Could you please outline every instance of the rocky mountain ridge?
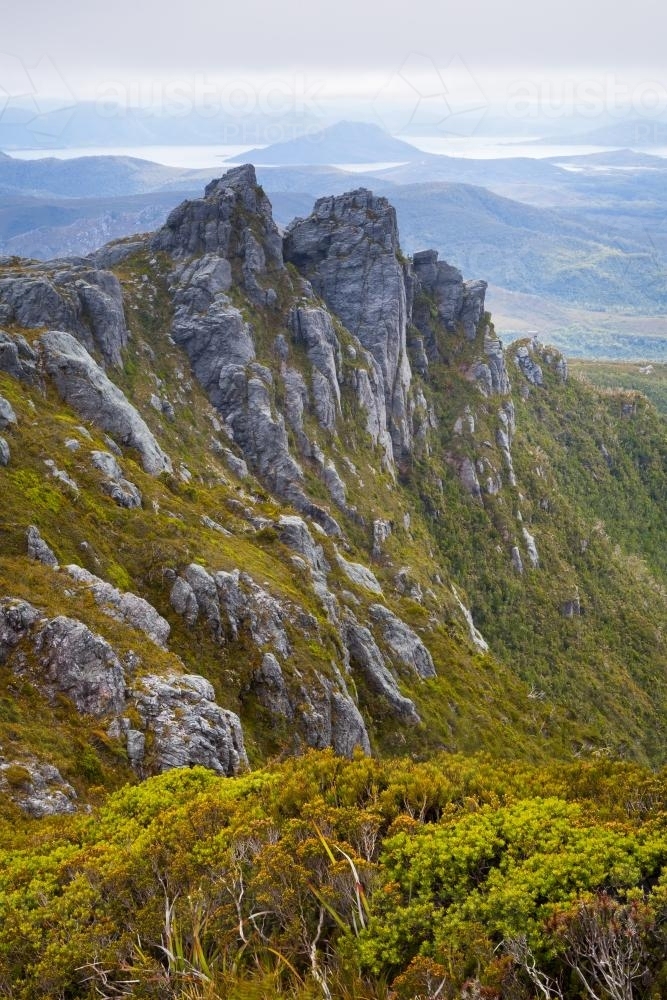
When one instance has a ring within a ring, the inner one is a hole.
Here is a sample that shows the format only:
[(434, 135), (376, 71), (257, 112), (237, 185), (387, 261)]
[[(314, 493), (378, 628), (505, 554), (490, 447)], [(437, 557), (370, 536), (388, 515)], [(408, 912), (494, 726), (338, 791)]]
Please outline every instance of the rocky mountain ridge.
[[(620, 646), (602, 647), (610, 594), (615, 600), (628, 566), (604, 532), (585, 522), (585, 487), (569, 498), (543, 444), (560, 440), (549, 422), (575, 397), (591, 410), (618, 406), (618, 427), (654, 420), (640, 396), (607, 401), (569, 383), (565, 359), (534, 341), (505, 352), (484, 309), (485, 282), (465, 280), (433, 250), (402, 257), (392, 205), (364, 189), (318, 201), (310, 217), (295, 220), (282, 236), (252, 167), (246, 164), (208, 185), (203, 198), (181, 204), (157, 233), (109, 245), (90, 257), (38, 264), (10, 261), (0, 271), (0, 452), (6, 502), (0, 619), (0, 660), (7, 719), (0, 733), (0, 787), (33, 815), (72, 808), (97, 785), (199, 762), (227, 775), (269, 754), (330, 745), (341, 754), (381, 752), (386, 745), (424, 754), (431, 747), (523, 746), (529, 753), (597, 746), (614, 731), (615, 706), (603, 700), (592, 710), (575, 707), (596, 685), (589, 667), (572, 682), (547, 664), (592, 600), (600, 603), (581, 642), (595, 662), (611, 661), (608, 697), (636, 687), (637, 717), (618, 722), (618, 735), (638, 756), (662, 754), (662, 732), (646, 735), (644, 720), (659, 718), (665, 692), (647, 680), (667, 657), (660, 638), (648, 662), (665, 607), (651, 609), (651, 626), (635, 624), (637, 656), (625, 664)], [(642, 495), (650, 525), (661, 531), (660, 481), (644, 482), (646, 460), (620, 472), (619, 441), (598, 446), (605, 490), (626, 479)], [(646, 605), (661, 584), (660, 569), (632, 566), (632, 585)], [(45, 759), (40, 735), (21, 722), (32, 713), (57, 720), (58, 737)], [(523, 622), (537, 613), (550, 615), (554, 633), (528, 640)], [(90, 754), (89, 774), (82, 773), (66, 743), (74, 732)], [(589, 570), (601, 560), (608, 562), (608, 590), (595, 594)], [(649, 467), (663, 456), (662, 425), (655, 425)], [(19, 765), (30, 773), (17, 790), (3, 776)], [(506, 621), (493, 604), (499, 587)]]

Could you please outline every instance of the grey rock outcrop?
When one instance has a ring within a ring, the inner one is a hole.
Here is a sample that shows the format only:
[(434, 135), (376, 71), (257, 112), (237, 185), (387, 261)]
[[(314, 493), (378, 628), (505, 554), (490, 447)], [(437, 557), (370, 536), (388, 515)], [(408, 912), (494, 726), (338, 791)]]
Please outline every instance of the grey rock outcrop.
[[(11, 323), (30, 329), (49, 328), (70, 332), (89, 351), (99, 351), (105, 363), (117, 366), (122, 365), (122, 351), (128, 340), (128, 331), (125, 321), (122, 290), (118, 279), (109, 271), (92, 269), (73, 262), (67, 269), (49, 270), (46, 266), (34, 267), (17, 276), (0, 274), (0, 322)], [(29, 355), (18, 358), (20, 377), (26, 378), (31, 371), (32, 360)]]
[(505, 362), (505, 357), (502, 342), (488, 331), (484, 337), (484, 348), (485, 360), (476, 362), (472, 368), (472, 375), (483, 395), (488, 397), (494, 395), (508, 395), (511, 391), (511, 385)]
[(362, 564), (348, 561), (337, 552), (337, 560), (338, 564), (350, 581), (358, 586), (378, 595), (382, 593), (382, 589), (380, 584), (376, 577), (370, 569)]
[(236, 714), (217, 705), (212, 685), (201, 676), (189, 674), (171, 674), (163, 677), (154, 675), (144, 676), (131, 692), (134, 705), (146, 729), (152, 735), (151, 770), (164, 771), (177, 767), (202, 765), (224, 775), (236, 774), (248, 766), (240, 720)]
[(71, 699), (79, 713), (86, 715), (101, 716), (121, 713), (125, 704), (125, 681), (121, 662), (108, 642), (79, 621), (63, 616), (59, 616), (48, 621), (35, 637), (35, 649), (39, 657), (39, 673), (34, 678), (36, 684), (52, 701), (59, 693)]
[(40, 614), (35, 607), (25, 601), (8, 597), (0, 599), (0, 663), (4, 663), (10, 653), (25, 637), (40, 618)]
[(33, 525), (29, 525), (26, 534), (27, 552), (29, 557), (38, 561), (45, 565), (57, 570), (59, 566), (57, 558), (52, 550), (42, 537), (37, 527)]
[(479, 325), (484, 313), (485, 297), (487, 286), (486, 281), (475, 280), (464, 282), (460, 321), (467, 339), (471, 341), (475, 339)]
[(475, 465), (473, 461), (467, 456), (465, 456), (454, 462), (455, 466), (457, 470), (459, 479), (465, 489), (471, 496), (477, 500), (481, 499), (482, 493)]
[(90, 589), (97, 603), (105, 613), (116, 620), (121, 621), (142, 632), (158, 646), (166, 647), (170, 632), (170, 625), (156, 610), (151, 604), (144, 599), (130, 592), (123, 592), (78, 565), (70, 564), (64, 568), (72, 579)]
[(292, 515), (282, 515), (279, 519), (277, 527), (279, 538), (284, 544), (295, 551), (304, 558), (312, 570), (324, 573), (328, 572), (329, 566), (324, 556), (322, 546), (316, 543), (308, 526), (302, 518)]
[(75, 813), (77, 796), (73, 786), (65, 781), (56, 767), (51, 764), (33, 758), (10, 761), (0, 757), (0, 791), (9, 796), (25, 814), (34, 818), (41, 818), (48, 816)]
[(232, 572), (217, 572), (214, 577), (221, 608), (231, 635), (236, 638), (241, 627), (248, 630), (253, 641), (260, 649), (269, 646), (275, 652), (285, 657), (291, 654), (291, 646), (286, 629), (290, 608), (286, 603), (281, 602), (254, 581), (248, 574), (236, 570)]
[(370, 753), (370, 743), (363, 719), (357, 707), (351, 698), (341, 675), (336, 670), (333, 681), (317, 673), (309, 685), (298, 684), (293, 692), (289, 691), (279, 662), (273, 654), (267, 653), (263, 658), (261, 666), (254, 672), (250, 687), (254, 696), (273, 716), (280, 717), (298, 725), (308, 746), (319, 748), (332, 747), (336, 753), (350, 757), (356, 748), (361, 748), (363, 752)]
[(518, 546), (512, 546), (510, 555), (513, 568), (521, 575), (524, 571), (523, 561)]
[(532, 566), (536, 569), (539, 565), (539, 555), (535, 540), (532, 535), (524, 525), (522, 532), (529, 560)]
[(456, 588), (452, 584), (452, 590), (454, 597), (465, 620), (473, 645), (482, 652), (489, 652), (489, 645), (475, 624), (470, 610), (463, 602)]
[(251, 690), (261, 705), (269, 711), (273, 716), (281, 716), (289, 720), (293, 720), (295, 713), (288, 692), (280, 664), (273, 653), (265, 653), (260, 666), (254, 672), (251, 684)]
[(10, 463), (11, 457), (11, 451), (8, 443), (4, 437), (0, 437), (0, 466), (5, 467)]
[(317, 748), (332, 747), (335, 752), (343, 756), (351, 757), (355, 749), (359, 748), (366, 754), (370, 753), (370, 742), (364, 721), (359, 710), (347, 691), (343, 678), (339, 674), (333, 681), (318, 674), (314, 683), (307, 688), (302, 687), (300, 693), (300, 718), (304, 729), (307, 745)]
[[(11, 656), (12, 669), (19, 675), (27, 674), (38, 689), (51, 701), (62, 695), (71, 700), (78, 712), (95, 717), (112, 716), (109, 735), (125, 738), (130, 763), (140, 775), (175, 767), (201, 764), (224, 774), (232, 774), (247, 766), (241, 723), (236, 715), (216, 704), (212, 686), (204, 677), (172, 671), (163, 676), (150, 674), (133, 678), (130, 689), (123, 665), (112, 646), (80, 621), (62, 616), (47, 620), (28, 602), (8, 598), (0, 600), (0, 664)], [(79, 567), (68, 567), (74, 578), (92, 587), (103, 607), (108, 598), (111, 610), (123, 609), (122, 619), (145, 623), (147, 634), (159, 632), (164, 638), (168, 626), (147, 603), (131, 595), (121, 595), (116, 603), (117, 591)], [(131, 706), (136, 709), (144, 731), (133, 728), (125, 713)], [(135, 655), (127, 655), (127, 671), (136, 676), (142, 661)], [(26, 645), (38, 657), (36, 667), (25, 655)]]
[[(418, 282), (418, 288), (426, 292), (435, 300), (438, 320), (450, 332), (455, 332), (457, 323), (460, 322), (463, 299), (463, 280), (461, 272), (456, 268), (443, 261), (438, 260), (438, 250), (426, 250), (415, 253), (413, 257), (413, 269)], [(429, 310), (426, 304), (420, 303), (417, 295), (415, 302), (413, 317), (415, 324), (424, 334), (427, 352), (430, 360), (437, 360), (439, 356)]]
[(404, 266), (399, 258), (398, 230), (395, 211), (385, 198), (377, 197), (364, 188), (343, 195), (318, 199), (310, 217), (296, 220), (288, 227), (284, 244), (285, 258), (293, 263), (311, 283), (314, 289), (376, 360), (381, 377), (388, 425), (397, 459), (411, 450), (411, 434), (408, 417), (408, 396), (411, 380), (406, 339), (409, 306)]
[(17, 420), (16, 415), (13, 408), (8, 400), (4, 397), (0, 395), (0, 430), (4, 430), (17, 424)]
[(432, 656), (419, 636), (404, 622), (383, 605), (375, 604), (369, 607), (369, 613), (372, 621), (378, 625), (383, 639), (394, 655), (398, 662), (407, 667), (422, 679), (434, 678), (436, 674)]
[(40, 343), (45, 369), (54, 382), (61, 397), (82, 416), (113, 436), (126, 446), (134, 448), (140, 453), (144, 469), (154, 476), (166, 470), (171, 471), (171, 461), (161, 448), (143, 419), (121, 390), (113, 383), (78, 341), (68, 333), (52, 331), (41, 336)]
[(420, 291), (426, 292), (435, 302), (438, 321), (450, 332), (455, 332), (458, 327), (462, 328), (468, 340), (474, 340), (483, 315), (487, 283), (482, 281), (464, 281), (460, 270), (438, 259), (438, 252), (433, 249), (414, 253), (412, 265), (416, 279), (415, 302), (413, 309), (413, 321), (424, 337), (424, 344), (429, 360), (438, 360), (440, 356), (429, 305), (418, 296)]
[(183, 615), (189, 625), (193, 625), (199, 617), (207, 623), (215, 639), (221, 643), (238, 639), (241, 631), (247, 632), (255, 645), (261, 649), (269, 646), (273, 652), (287, 657), (290, 653), (291, 647), (285, 627), (290, 613), (290, 606), (279, 601), (259, 585), (248, 575), (239, 571), (210, 573), (200, 565), (192, 563), (186, 568), (182, 577), (175, 579), (171, 593), (171, 604), (178, 613)]
[(25, 338), (17, 334), (11, 336), (4, 331), (0, 330), (0, 370), (16, 380), (30, 384), (37, 384), (39, 380), (39, 375), (36, 362), (36, 354)]
[(379, 445), (383, 449), (385, 466), (390, 472), (393, 468), (393, 450), (392, 439), (388, 429), (386, 404), (384, 399), (383, 378), (379, 365), (368, 352), (363, 352), (361, 356), (362, 366), (354, 368), (351, 377), (358, 404), (366, 412), (366, 431), (375, 445)]
[[(205, 254), (215, 254), (226, 259), (237, 272), (246, 291), (256, 305), (271, 305), (275, 299), (275, 292), (268, 284), (284, 268), (281, 237), (273, 220), (270, 202), (257, 183), (254, 166), (247, 164), (231, 169), (221, 178), (212, 182), (206, 187), (204, 199), (185, 202), (172, 211), (164, 227), (152, 239), (153, 248), (169, 252), (176, 259)], [(219, 270), (216, 279), (220, 291), (225, 290), (220, 283), (223, 274)], [(251, 220), (249, 225), (244, 220)]]
[(176, 613), (183, 617), (187, 625), (191, 627), (195, 624), (199, 613), (199, 607), (195, 593), (192, 587), (188, 581), (182, 577), (177, 577), (173, 584), (170, 595), (170, 602), (172, 607)]
[[(228, 296), (232, 283), (240, 284), (256, 306), (272, 308), (276, 294), (269, 282), (284, 277), (281, 239), (272, 217), (270, 204), (257, 185), (253, 167), (236, 168), (208, 187), (204, 199), (186, 203), (175, 210), (154, 240), (155, 247), (169, 251), (178, 263), (171, 276), (170, 289), (174, 305), (172, 337), (187, 352), (194, 374), (225, 421), (226, 429), (249, 466), (271, 490), (317, 520), (331, 534), (341, 533), (334, 518), (307, 498), (304, 490), (302, 469), (290, 452), (284, 414), (276, 407), (274, 378), (269, 368), (257, 362), (253, 328)], [(335, 365), (331, 385), (325, 347), (335, 349), (335, 336), (322, 319), (309, 318), (306, 323), (316, 374), (321, 418), (331, 424), (339, 403)], [(288, 390), (288, 418), (301, 437), (304, 453), (309, 453), (301, 418), (306, 400)], [(189, 258), (202, 251), (204, 256), (194, 261)], [(322, 337), (321, 352), (315, 341)]]
[[(27, 674), (38, 689), (51, 700), (63, 695), (71, 700), (78, 712), (95, 717), (112, 716), (109, 735), (125, 738), (131, 765), (142, 775), (175, 767), (201, 764), (224, 774), (232, 774), (247, 766), (241, 723), (235, 714), (217, 705), (211, 683), (198, 675), (170, 672), (164, 676), (149, 674), (135, 679), (129, 689), (121, 660), (110, 644), (79, 621), (62, 616), (47, 620), (31, 605), (23, 601), (4, 599), (0, 601), (0, 664), (12, 654), (12, 669), (19, 675)], [(103, 598), (108, 596), (108, 585), (77, 567), (69, 567), (74, 577), (93, 587)], [(134, 730), (124, 713), (134, 706), (144, 730)], [(36, 667), (23, 654), (26, 641), (39, 660)], [(120, 606), (143, 615), (145, 610), (134, 601), (124, 605), (121, 594)], [(141, 662), (135, 655), (128, 667), (134, 674)], [(148, 605), (151, 623), (155, 621), (156, 612)], [(149, 760), (145, 758), (146, 745), (151, 747)], [(147, 744), (146, 733), (151, 737)]]
[(381, 556), (385, 543), (392, 533), (392, 526), (391, 522), (385, 519), (378, 518), (373, 521), (373, 532), (372, 553), (375, 558), (379, 558)]
[(528, 345), (523, 344), (516, 349), (515, 358), (515, 364), (529, 383), (537, 387), (542, 387), (544, 384), (544, 378), (542, 369), (539, 363), (532, 357), (534, 344)]
[(380, 651), (369, 629), (361, 625), (349, 611), (343, 626), (343, 636), (349, 653), (351, 665), (360, 670), (371, 690), (385, 699), (393, 713), (405, 723), (417, 724), (420, 720), (413, 702), (401, 694), (396, 679), (388, 668)]
[(312, 391), (315, 411), (318, 421), (323, 428), (333, 432), (341, 410), (340, 390), (341, 364), (341, 349), (329, 313), (322, 309), (311, 307), (297, 307), (291, 312), (289, 320), (294, 342), (304, 347), (312, 366)]
[(140, 508), (142, 504), (142, 494), (136, 485), (124, 478), (122, 470), (116, 458), (110, 452), (92, 451), (91, 456), (92, 463), (105, 477), (102, 488), (118, 505), (128, 509)]

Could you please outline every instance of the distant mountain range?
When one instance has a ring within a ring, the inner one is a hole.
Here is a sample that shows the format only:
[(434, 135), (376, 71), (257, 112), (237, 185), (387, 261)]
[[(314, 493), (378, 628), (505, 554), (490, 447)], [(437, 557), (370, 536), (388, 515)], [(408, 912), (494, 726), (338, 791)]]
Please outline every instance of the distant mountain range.
[(663, 118), (654, 119), (644, 118), (634, 118), (602, 126), (582, 132), (575, 132), (571, 134), (545, 137), (536, 141), (537, 144), (586, 145), (595, 145), (617, 147), (635, 147), (646, 148), (667, 146), (667, 121)]
[(0, 194), (15, 194), (69, 198), (91, 198), (123, 196), (176, 188), (198, 187), (220, 170), (184, 170), (137, 158), (117, 155), (76, 157), (71, 159), (51, 158), (21, 159), (2, 154), (0, 161)]

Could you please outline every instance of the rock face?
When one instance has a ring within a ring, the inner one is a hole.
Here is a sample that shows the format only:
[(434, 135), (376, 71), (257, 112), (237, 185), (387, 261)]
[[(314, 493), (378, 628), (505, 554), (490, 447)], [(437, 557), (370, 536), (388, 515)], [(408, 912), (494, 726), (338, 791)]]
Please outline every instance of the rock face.
[(436, 677), (436, 673), (432, 657), (423, 642), (415, 632), (405, 623), (384, 606), (379, 604), (370, 605), (369, 613), (373, 622), (377, 624), (385, 642), (392, 652), (398, 662), (412, 670), (419, 678), (424, 679)]
[[(88, 351), (98, 351), (106, 364), (118, 366), (122, 365), (122, 350), (126, 346), (128, 335), (124, 314), (122, 290), (118, 279), (110, 271), (98, 270), (74, 263), (66, 268), (53, 270), (45, 266), (34, 266), (18, 277), (0, 276), (0, 323), (13, 323), (24, 328), (47, 328), (70, 332)], [(6, 361), (0, 361), (0, 370), (8, 370), (5, 365), (12, 365), (14, 377), (27, 378), (32, 372), (30, 350), (25, 351), (25, 344), (15, 339), (13, 348), (0, 341), (0, 354), (4, 355)]]
[(381, 377), (389, 430), (397, 460), (411, 451), (411, 433), (408, 416), (408, 397), (411, 379), (406, 340), (409, 307), (405, 268), (399, 257), (398, 231), (395, 211), (385, 198), (377, 197), (364, 188), (344, 195), (319, 199), (308, 219), (296, 219), (288, 228), (284, 245), (285, 258), (294, 264), (308, 279), (315, 290), (368, 351), (377, 363), (376, 378)]
[[(250, 640), (262, 655), (260, 665), (254, 669), (243, 696), (253, 698), (277, 719), (284, 719), (294, 724), (295, 746), (301, 741), (312, 747), (333, 747), (337, 752), (348, 755), (357, 747), (370, 753), (370, 743), (363, 719), (348, 690), (343, 676), (332, 663), (333, 677), (325, 677), (318, 673), (306, 685), (300, 672), (291, 669), (292, 645), (286, 627), (289, 620), (316, 640), (319, 636), (317, 621), (313, 616), (286, 601), (279, 601), (256, 583), (249, 575), (236, 570), (232, 572), (210, 572), (193, 563), (174, 581), (171, 594), (172, 607), (192, 625), (199, 620), (206, 623), (214, 638), (222, 645)], [(299, 553), (334, 605), (336, 601), (323, 586), (324, 575), (329, 569), (320, 546), (316, 544), (305, 522), (299, 517), (286, 515), (280, 519), (278, 530), (284, 543)]]
[(376, 577), (370, 569), (362, 564), (348, 561), (339, 554), (337, 556), (338, 564), (350, 581), (366, 590), (376, 594), (382, 594), (382, 589), (379, 582)]
[(25, 601), (11, 598), (1, 598), (0, 603), (0, 663), (4, 663), (11, 652), (24, 638), (40, 617), (39, 612), (32, 605)]
[(456, 601), (465, 619), (472, 642), (481, 652), (489, 652), (489, 645), (475, 625), (470, 610), (463, 603), (455, 587), (451, 587)]
[[(257, 362), (253, 328), (228, 296), (233, 282), (241, 287), (256, 306), (273, 310), (278, 298), (271, 282), (285, 279), (281, 239), (272, 217), (270, 203), (258, 186), (253, 166), (238, 167), (207, 187), (204, 200), (188, 202), (176, 209), (153, 241), (155, 247), (170, 252), (177, 263), (171, 277), (170, 289), (174, 304), (173, 339), (186, 350), (195, 375), (223, 417), (227, 432), (242, 452), (248, 465), (275, 492), (318, 521), (329, 532), (336, 535), (340, 530), (334, 518), (307, 498), (303, 486), (303, 470), (290, 452), (284, 414), (276, 407), (274, 376), (268, 367)], [(321, 422), (332, 428), (340, 405), (335, 355), (337, 341), (329, 320), (315, 311), (290, 320), (295, 335), (305, 338), (317, 378), (314, 394)]]
[(31, 384), (38, 384), (39, 378), (36, 362), (36, 354), (23, 336), (18, 335), (10, 336), (4, 331), (0, 330), (0, 370), (18, 380)]
[[(233, 270), (240, 274), (241, 282), (253, 302), (259, 305), (271, 305), (275, 300), (275, 290), (263, 286), (267, 279), (284, 269), (281, 237), (273, 220), (270, 202), (257, 183), (254, 166), (244, 165), (233, 169), (206, 187), (204, 199), (184, 202), (171, 213), (165, 225), (155, 236), (152, 242), (153, 248), (169, 252), (176, 259), (212, 254), (226, 259)], [(220, 291), (224, 291), (225, 275), (232, 273), (217, 265), (213, 268)], [(206, 283), (210, 289), (211, 283), (209, 278)]]
[(36, 683), (53, 700), (60, 693), (71, 699), (78, 712), (85, 715), (102, 716), (119, 714), (125, 706), (125, 678), (120, 660), (108, 642), (92, 632), (81, 622), (64, 616), (59, 616), (49, 621), (35, 636), (35, 647), (40, 663), (40, 673)]
[(511, 385), (507, 371), (502, 343), (497, 337), (493, 336), (487, 331), (484, 338), (484, 349), (485, 359), (477, 362), (472, 369), (472, 375), (483, 395), (489, 397), (495, 395), (508, 395), (511, 391)]
[(201, 676), (186, 674), (161, 677), (151, 675), (143, 677), (132, 693), (136, 708), (146, 728), (153, 736), (153, 770), (164, 771), (173, 768), (201, 764), (221, 774), (230, 775), (248, 767), (240, 721), (235, 714), (216, 705), (213, 686)]
[(332, 433), (335, 429), (337, 420), (341, 414), (341, 399), (339, 382), (341, 377), (341, 352), (340, 343), (334, 330), (330, 315), (324, 309), (300, 307), (292, 311), (289, 321), (294, 342), (304, 347), (312, 366), (312, 388), (315, 410), (320, 426)]
[(404, 722), (415, 724), (420, 720), (413, 702), (401, 694), (396, 680), (388, 668), (380, 651), (370, 631), (359, 623), (353, 615), (349, 614), (344, 624), (344, 636), (352, 665), (362, 673), (370, 689), (385, 699), (392, 712)]
[(474, 340), (484, 309), (486, 282), (474, 281), (464, 282), (461, 271), (443, 261), (438, 261), (438, 252), (433, 249), (414, 253), (413, 268), (417, 283), (413, 320), (418, 329), (423, 333), (426, 350), (430, 360), (438, 360), (441, 355), (436, 341), (428, 304), (419, 300), (419, 292), (424, 291), (435, 301), (438, 319), (448, 331), (455, 332), (460, 325), (468, 340)]
[(515, 364), (529, 383), (537, 387), (542, 387), (544, 384), (544, 378), (542, 368), (532, 355), (533, 353), (530, 346), (522, 345), (516, 349), (515, 358)]
[(302, 686), (300, 692), (299, 711), (307, 745), (317, 748), (332, 747), (336, 753), (350, 757), (357, 747), (367, 754), (371, 753), (370, 743), (363, 719), (358, 709), (348, 692), (342, 676), (338, 675), (334, 681), (318, 675), (315, 682), (307, 687)]
[(107, 376), (78, 341), (68, 333), (52, 331), (41, 336), (40, 342), (45, 370), (53, 380), (61, 397), (83, 417), (115, 437), (123, 444), (139, 451), (145, 471), (155, 476), (165, 470), (171, 471), (171, 460), (162, 450), (144, 420), (118, 387)]
[(311, 569), (323, 573), (328, 572), (329, 566), (324, 556), (322, 546), (316, 543), (310, 530), (305, 521), (300, 517), (288, 515), (282, 515), (278, 522), (278, 531), (280, 539), (283, 543), (303, 557)]

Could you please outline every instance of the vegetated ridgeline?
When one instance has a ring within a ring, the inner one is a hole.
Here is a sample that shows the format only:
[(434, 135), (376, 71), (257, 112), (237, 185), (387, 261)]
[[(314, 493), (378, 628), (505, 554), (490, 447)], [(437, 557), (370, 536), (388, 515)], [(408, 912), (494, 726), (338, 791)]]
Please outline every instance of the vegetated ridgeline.
[[(569, 376), (564, 358), (533, 340), (504, 349), (484, 308), (485, 282), (467, 280), (430, 250), (402, 257), (393, 207), (365, 189), (319, 200), (308, 218), (295, 220), (282, 237), (251, 166), (242, 166), (207, 186), (204, 198), (181, 204), (157, 233), (110, 244), (89, 257), (40, 263), (6, 258), (0, 270), (0, 532), (0, 789), (6, 821), (82, 812), (119, 785), (178, 767), (202, 765), (224, 777), (309, 748), (427, 758), (440, 751), (488, 751), (499, 757), (544, 759), (611, 754), (659, 765), (665, 760), (667, 513), (667, 431), (663, 419), (639, 392), (600, 392)], [(368, 968), (383, 965), (371, 948)]]

